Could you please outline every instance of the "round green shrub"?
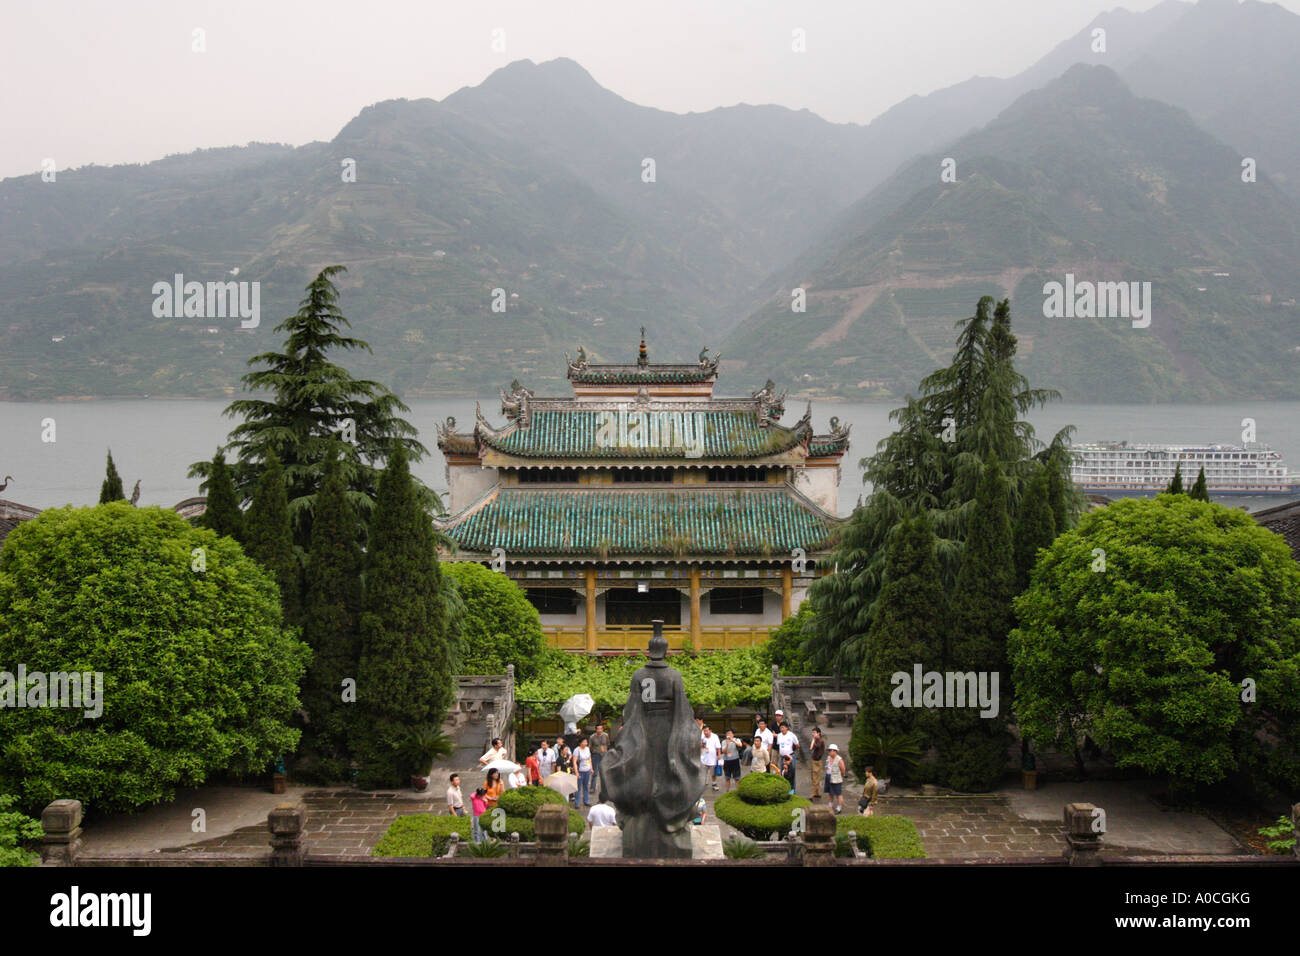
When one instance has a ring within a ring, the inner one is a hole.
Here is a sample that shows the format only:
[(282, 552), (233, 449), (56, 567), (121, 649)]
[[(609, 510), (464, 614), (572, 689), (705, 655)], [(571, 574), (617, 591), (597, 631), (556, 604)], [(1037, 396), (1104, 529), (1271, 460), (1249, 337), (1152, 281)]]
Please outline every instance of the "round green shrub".
[(311, 650), (284, 628), (279, 593), (274, 580), (231, 539), (190, 525), (172, 511), (117, 502), (90, 508), (51, 508), (12, 531), (0, 553), (0, 665), (32, 672), (102, 674), (102, 698), (96, 707), (0, 707), (0, 792), (13, 792), (29, 812), (60, 798), (79, 799), (91, 811), (122, 811), (173, 798), (177, 788), (197, 786), (220, 772), (265, 772), (276, 757), (292, 753), (301, 734), (290, 723), (299, 704), (298, 687)]
[(766, 773), (752, 773), (742, 778), (736, 791), (745, 803), (753, 805), (763, 805), (781, 803), (785, 801), (789, 795), (790, 785), (782, 775)]
[(507, 664), (514, 664), (517, 681), (533, 676), (546, 644), (538, 612), (520, 588), (504, 574), (492, 571), (474, 562), (449, 562), (441, 565), (442, 572), (453, 580), (463, 605), (463, 612), (460, 619), (462, 655), (460, 672), (466, 674), (503, 674)]
[(506, 791), (499, 797), (497, 805), (510, 816), (524, 816), (532, 818), (541, 806), (547, 804), (564, 804), (568, 802), (564, 796), (548, 787), (536, 786), (528, 786)]
[(810, 800), (797, 796), (788, 796), (784, 802), (758, 805), (744, 802), (737, 790), (723, 795), (715, 803), (714, 812), (719, 819), (733, 827), (749, 838), (756, 840), (767, 840), (774, 831), (783, 838), (801, 817), (800, 810), (810, 805)]

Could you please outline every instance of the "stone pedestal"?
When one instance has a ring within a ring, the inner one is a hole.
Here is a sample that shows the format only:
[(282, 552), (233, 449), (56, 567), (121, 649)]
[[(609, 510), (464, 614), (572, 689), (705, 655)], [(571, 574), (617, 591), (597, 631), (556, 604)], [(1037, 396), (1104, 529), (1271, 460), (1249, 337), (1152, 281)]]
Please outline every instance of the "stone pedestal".
[(541, 866), (563, 866), (568, 864), (568, 834), (569, 808), (567, 804), (544, 804), (537, 810), (534, 820), (534, 827), (537, 846), (535, 864)]
[[(721, 859), (725, 857), (723, 850), (720, 826), (707, 824), (702, 826), (690, 826), (691, 859)], [(623, 832), (617, 825), (608, 827), (596, 827), (591, 830), (589, 855), (593, 858), (623, 858)]]
[(42, 862), (46, 865), (73, 865), (80, 846), (81, 828), (83, 809), (80, 800), (60, 799), (52, 802), (42, 812), (41, 823), (45, 833), (41, 849)]
[(1064, 814), (1064, 833), (1067, 845), (1064, 855), (1071, 866), (1101, 866), (1100, 852), (1102, 832), (1094, 805), (1087, 803), (1072, 803), (1065, 806)]
[(287, 803), (281, 803), (268, 814), (268, 829), (271, 835), (271, 850), (270, 867), (302, 866), (305, 851), (302, 836), (307, 817), (305, 808)]

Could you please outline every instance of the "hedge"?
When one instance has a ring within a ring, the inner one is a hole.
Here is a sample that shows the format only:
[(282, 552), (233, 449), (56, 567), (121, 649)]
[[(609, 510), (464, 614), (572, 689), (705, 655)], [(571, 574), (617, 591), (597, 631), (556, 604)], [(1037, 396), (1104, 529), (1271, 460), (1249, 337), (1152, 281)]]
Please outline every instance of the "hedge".
[(789, 797), (790, 783), (781, 775), (757, 772), (749, 774), (742, 778), (737, 788), (737, 792), (743, 802), (752, 805), (761, 805), (782, 803)]
[(783, 838), (800, 817), (797, 811), (810, 805), (810, 800), (797, 796), (788, 796), (784, 802), (757, 805), (744, 802), (738, 790), (723, 795), (716, 801), (714, 812), (718, 818), (752, 839), (766, 841), (774, 830)]
[(565, 797), (549, 787), (535, 786), (527, 786), (503, 792), (498, 801), (498, 806), (510, 816), (520, 816), (532, 818), (543, 804), (564, 804), (568, 803)]
[(927, 858), (927, 854), (914, 824), (910, 818), (899, 816), (871, 816), (852, 815), (838, 817), (836, 823), (836, 856), (849, 856), (848, 831), (856, 831), (859, 848), (874, 858)]
[[(397, 817), (372, 851), (372, 856), (399, 857), (419, 857), (440, 856), (447, 851), (449, 835), (455, 831), (463, 843), (472, 840), (472, 822), (469, 816), (460, 817), (443, 814), (410, 814)], [(504, 831), (497, 833), (490, 832), (491, 816), (484, 820), (484, 828), (489, 830), (489, 835), (506, 840), (512, 832), (519, 832), (521, 842), (531, 842), (535, 839), (534, 821), (531, 816), (514, 816), (506, 815)], [(569, 816), (569, 831), (580, 835), (586, 830), (586, 823), (580, 813), (571, 809)]]

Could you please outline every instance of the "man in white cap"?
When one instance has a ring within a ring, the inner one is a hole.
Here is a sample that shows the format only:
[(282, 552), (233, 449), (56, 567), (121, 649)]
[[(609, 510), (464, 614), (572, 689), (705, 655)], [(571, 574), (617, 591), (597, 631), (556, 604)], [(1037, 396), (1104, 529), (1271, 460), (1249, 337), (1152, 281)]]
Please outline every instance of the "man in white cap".
[(828, 749), (827, 756), (825, 786), (828, 804), (834, 808), (834, 813), (838, 815), (842, 812), (843, 801), (842, 790), (845, 769), (845, 765), (837, 744), (831, 743)]

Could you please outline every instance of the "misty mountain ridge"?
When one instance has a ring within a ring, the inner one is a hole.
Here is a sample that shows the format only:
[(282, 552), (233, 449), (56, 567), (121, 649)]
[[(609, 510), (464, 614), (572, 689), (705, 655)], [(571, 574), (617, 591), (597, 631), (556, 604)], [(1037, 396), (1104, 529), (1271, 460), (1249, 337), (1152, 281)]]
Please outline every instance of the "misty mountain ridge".
[[(1073, 263), (1097, 272), (1151, 274), (1179, 325), (1155, 323), (1161, 347), (1108, 335), (1067, 343), (1058, 330), (1025, 330), (1025, 360), (1056, 375), (1077, 349), (1114, 348), (1123, 381), (1061, 372), (1072, 400), (1291, 395), (1286, 334), (1296, 259), (1288, 187), (1298, 182), (1294, 66), (1284, 50), (1300, 33), (1300, 18), (1268, 4), (1168, 1), (1143, 13), (1109, 11), (1015, 78), (979, 78), (898, 104), (867, 126), (829, 123), (807, 110), (741, 105), (681, 115), (631, 103), (601, 86), (574, 60), (517, 61), (442, 99), (390, 100), (365, 108), (328, 143), (205, 150), (144, 165), (59, 171), (57, 186), (32, 175), (0, 181), (0, 397), (228, 394), (320, 266), (345, 263), (342, 308), (376, 352), (349, 364), (411, 396), (474, 394), (517, 376), (544, 390), (563, 388), (561, 353), (582, 343), (595, 361), (625, 361), (635, 347), (637, 325), (648, 325), (655, 358), (690, 358), (704, 344), (722, 347), (732, 389), (779, 377), (810, 395), (895, 398), (951, 349), (951, 323), (989, 291), (1041, 301), (1041, 283)], [(234, 278), (261, 282), (262, 325), (245, 333), (230, 322), (153, 318), (151, 285), (179, 273), (199, 282)], [(1219, 322), (1259, 324), (1258, 343), (1277, 354), (1235, 365), (1207, 353), (1198, 331)], [(1211, 179), (1240, 154), (1258, 158), (1259, 183)], [(866, 290), (888, 280), (905, 301), (891, 324)], [(1135, 106), (1150, 86), (1176, 108), (1200, 85), (1191, 118), (1171, 107)], [(809, 313), (790, 323), (789, 289), (806, 281), (813, 297)], [(958, 162), (958, 183), (939, 184), (938, 163), (950, 155)], [(1195, 278), (1205, 270), (1231, 272), (1232, 289)], [(1205, 163), (1164, 156), (1166, 146), (1205, 153)], [(1107, 53), (1093, 54), (1091, 30), (1107, 29)], [(1071, 130), (1095, 132), (1099, 143), (1071, 142)], [(355, 183), (340, 175), (347, 159), (355, 159)], [(1117, 69), (1070, 69), (1101, 60)], [(1207, 43), (1222, 49), (1206, 63)]]

